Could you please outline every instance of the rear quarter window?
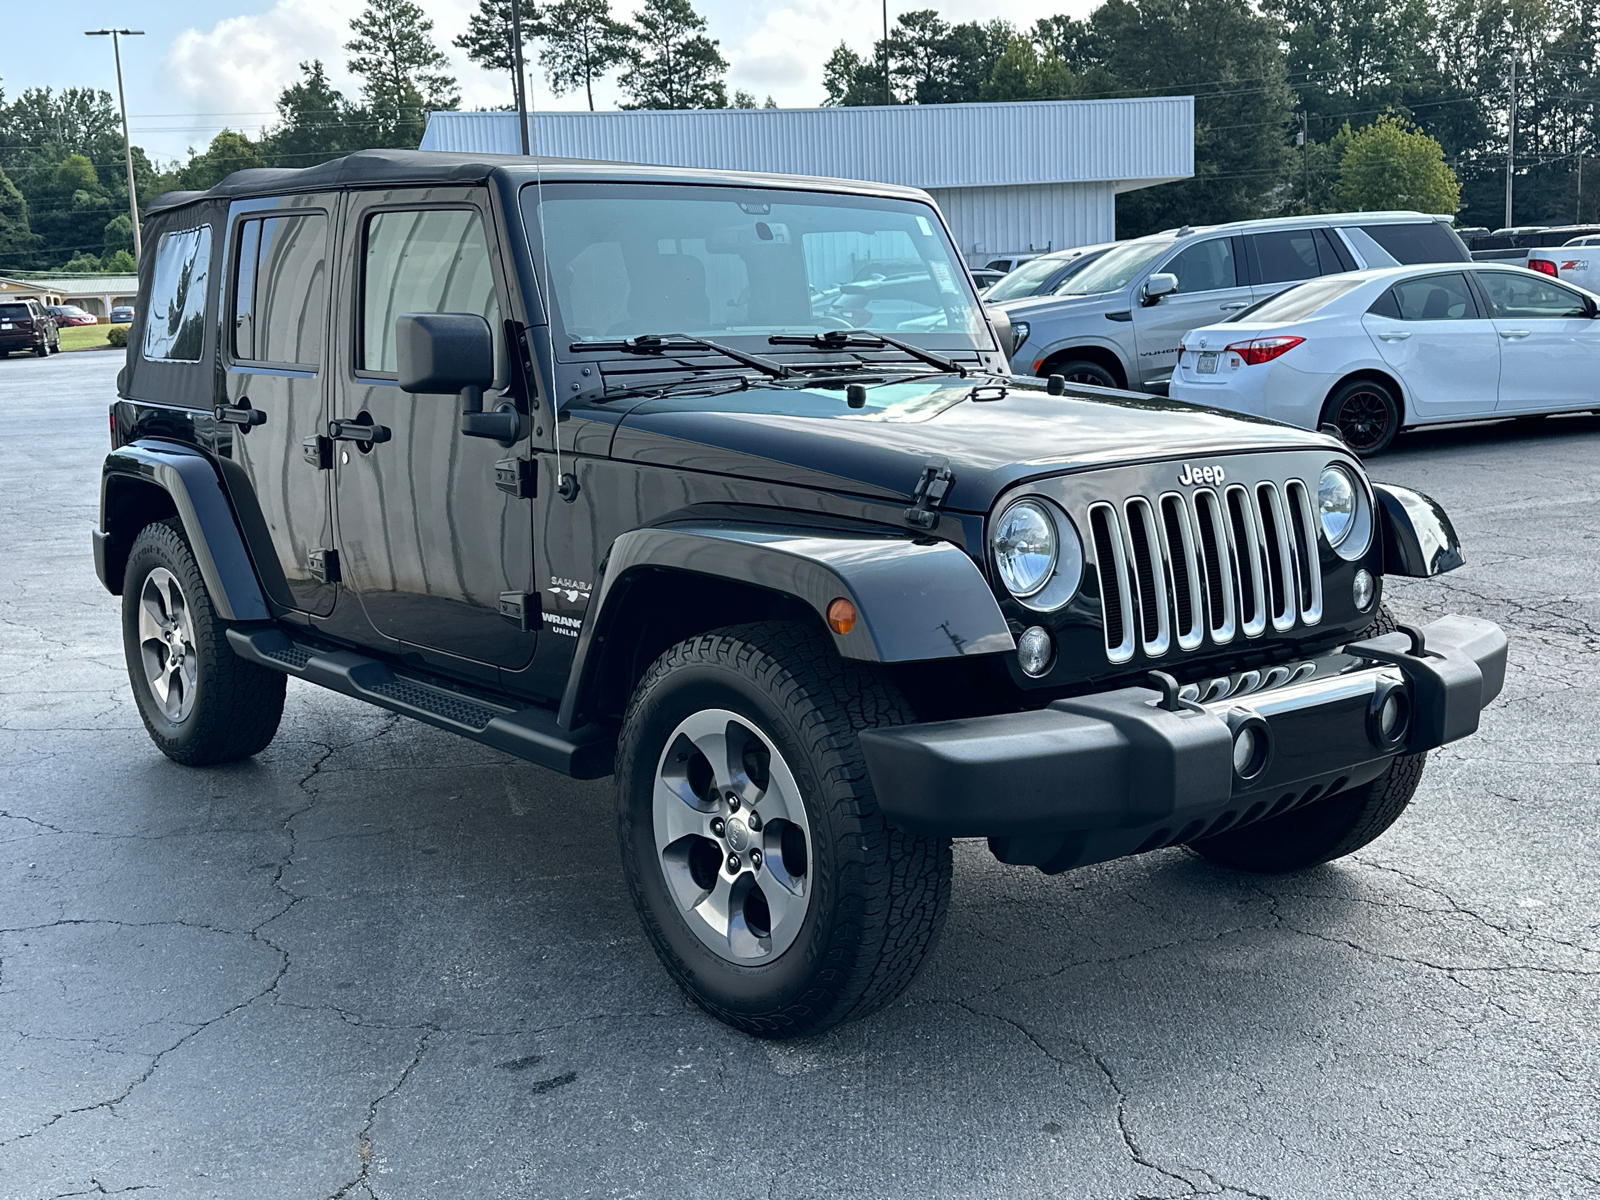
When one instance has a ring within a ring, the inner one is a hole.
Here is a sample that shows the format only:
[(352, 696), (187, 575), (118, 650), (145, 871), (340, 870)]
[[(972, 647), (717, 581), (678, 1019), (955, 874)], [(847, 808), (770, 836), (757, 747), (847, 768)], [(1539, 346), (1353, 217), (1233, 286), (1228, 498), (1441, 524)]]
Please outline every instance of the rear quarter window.
[(1470, 254), (1465, 251), (1464, 245), (1453, 233), (1437, 221), (1398, 223), (1376, 223), (1359, 227), (1401, 265), (1470, 261)]
[(171, 231), (162, 235), (156, 249), (142, 351), (144, 357), (149, 360), (194, 362), (201, 358), (205, 337), (205, 314), (211, 251), (211, 227), (202, 225), (195, 228)]

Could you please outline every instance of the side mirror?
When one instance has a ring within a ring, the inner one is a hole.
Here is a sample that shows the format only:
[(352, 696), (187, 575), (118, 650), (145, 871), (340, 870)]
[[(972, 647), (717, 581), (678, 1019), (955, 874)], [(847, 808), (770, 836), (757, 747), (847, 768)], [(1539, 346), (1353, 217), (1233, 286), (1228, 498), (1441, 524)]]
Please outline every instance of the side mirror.
[(995, 307), (985, 306), (984, 310), (995, 332), (996, 343), (1004, 357), (1009, 360), (1017, 348), (1012, 324), (1008, 314), (1003, 310)]
[(1585, 296), (1583, 299), (1585, 315), (1591, 320), (1600, 318), (1600, 304), (1592, 298)]
[(1164, 296), (1176, 293), (1179, 289), (1179, 282), (1175, 274), (1160, 272), (1149, 276), (1141, 291), (1141, 298), (1144, 306), (1151, 306), (1158, 303)]
[(495, 369), (492, 331), (486, 319), (477, 314), (415, 313), (400, 316), (396, 322), (397, 372), (400, 389), (413, 394), (458, 394), (461, 404), (460, 430), (467, 436), (492, 438), (510, 446), (522, 436), (522, 418), (513, 405), (504, 402), (493, 412), (483, 411), (483, 390), (493, 384)]

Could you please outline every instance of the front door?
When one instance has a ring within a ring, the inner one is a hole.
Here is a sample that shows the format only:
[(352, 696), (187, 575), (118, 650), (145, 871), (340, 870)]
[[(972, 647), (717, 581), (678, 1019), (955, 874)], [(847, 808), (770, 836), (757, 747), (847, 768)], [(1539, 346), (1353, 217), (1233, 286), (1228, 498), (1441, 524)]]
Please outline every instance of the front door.
[(1236, 238), (1220, 237), (1193, 242), (1155, 271), (1174, 274), (1178, 280), (1178, 290), (1147, 306), (1135, 294), (1133, 311), (1139, 382), (1144, 388), (1166, 387), (1177, 361), (1177, 353), (1184, 335), (1191, 330), (1216, 323), (1249, 306), (1253, 297), (1238, 261)]
[(1530, 271), (1483, 271), (1475, 274), (1492, 306), (1502, 361), (1497, 412), (1550, 411), (1565, 408), (1595, 408), (1600, 394), (1600, 322), (1588, 317), (1582, 297), (1576, 292)]
[[(396, 320), (406, 313), (474, 313), (486, 318), (496, 337), (497, 389), (484, 395), (490, 410), (501, 401), (500, 388), (514, 392), (506, 349), (505, 276), (486, 189), (454, 187), (352, 194), (341, 237), (340, 270), (346, 285), (338, 319), (338, 361), (333, 409), (335, 420), (387, 430), (387, 440), (352, 440), (348, 426), (331, 427), (339, 570), (344, 584), (356, 594), (375, 633), (437, 666), (521, 669), (532, 659), (536, 637), (501, 612), (537, 589), (533, 585), (531, 502), (497, 486), (496, 463), (527, 453), (527, 442), (508, 449), (494, 440), (462, 435), (456, 396), (408, 394), (397, 386)], [(525, 603), (537, 615), (537, 599)]]
[(1426, 421), (1493, 413), (1502, 372), (1502, 352), (1493, 322), (1481, 311), (1463, 273), (1451, 272), (1400, 281), (1391, 287), (1361, 319), (1381, 356), (1400, 379), (1405, 392), (1409, 420)]
[(258, 425), (224, 423), (219, 427), (231, 440), (231, 453), (223, 460), (228, 489), (256, 554), (265, 586), (277, 604), (318, 616), (332, 611), (338, 589), (320, 577), (317, 564), (322, 552), (332, 545), (327, 475), (305, 457), (304, 442), (318, 435), (324, 419), (326, 343), (334, 196), (301, 195), (279, 200), (241, 202), (230, 213), (228, 267), (224, 289), (225, 394), (231, 408), (254, 409), (266, 419)]

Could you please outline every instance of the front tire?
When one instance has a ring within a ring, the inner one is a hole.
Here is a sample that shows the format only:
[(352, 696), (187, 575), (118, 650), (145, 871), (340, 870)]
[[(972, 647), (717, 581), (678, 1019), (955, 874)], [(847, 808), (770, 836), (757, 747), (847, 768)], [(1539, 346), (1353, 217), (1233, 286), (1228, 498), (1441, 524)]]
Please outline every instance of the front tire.
[(142, 719), (153, 742), (169, 759), (190, 766), (212, 765), (245, 759), (264, 749), (274, 737), (282, 715), (287, 677), (238, 658), (226, 639), (226, 622), (217, 614), (191, 549), (175, 521), (145, 526), (131, 546), (123, 586), (123, 636), (129, 677)]
[(1062, 375), (1068, 383), (1078, 383), (1118, 390), (1121, 386), (1110, 371), (1098, 363), (1087, 360), (1071, 360), (1065, 362), (1047, 366), (1041, 373), (1042, 378), (1056, 373)]
[(1342, 385), (1331, 394), (1324, 406), (1319, 424), (1334, 424), (1351, 450), (1364, 457), (1378, 454), (1389, 448), (1399, 430), (1401, 418), (1399, 402), (1391, 390), (1383, 384), (1371, 379), (1356, 379)]
[[(1192, 843), (1189, 848), (1209, 860), (1237, 870), (1271, 874), (1296, 871), (1346, 856), (1371, 843), (1395, 822), (1408, 805), (1423, 775), (1426, 753), (1396, 757), (1381, 775), (1364, 785), (1335, 794), (1299, 810)], [(1399, 627), (1387, 606), (1380, 606), (1378, 616), (1360, 638), (1369, 638), (1396, 631)]]
[(842, 662), (826, 639), (798, 625), (764, 624), (731, 628), (680, 642), (655, 662), (637, 688), (624, 719), (618, 754), (618, 834), (626, 877), (644, 928), (664, 966), (689, 997), (716, 1018), (759, 1037), (787, 1037), (813, 1033), (874, 1010), (899, 995), (936, 942), (949, 903), (952, 869), (949, 840), (915, 837), (890, 826), (878, 811), (859, 746), (859, 729), (913, 719), (905, 701), (887, 682), (864, 666)]

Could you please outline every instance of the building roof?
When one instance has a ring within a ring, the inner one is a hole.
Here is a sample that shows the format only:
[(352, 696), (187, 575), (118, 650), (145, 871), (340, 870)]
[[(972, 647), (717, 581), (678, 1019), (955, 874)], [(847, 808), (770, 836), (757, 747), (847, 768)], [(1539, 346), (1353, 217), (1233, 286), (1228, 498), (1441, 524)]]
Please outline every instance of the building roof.
[(13, 277), (0, 277), (0, 299), (7, 292), (25, 293), (29, 294), (41, 292), (76, 295), (136, 294), (138, 290), (138, 280), (136, 275), (104, 274), (86, 275), (42, 276), (25, 278)]
[[(923, 188), (950, 188), (1108, 181), (1122, 191), (1193, 175), (1193, 97), (1178, 96), (1109, 100), (775, 109), (647, 110), (604, 112), (545, 112), (529, 115), (530, 145), (541, 154), (682, 167), (851, 178)], [(514, 153), (520, 148), (515, 112), (434, 112), (430, 117), (421, 148), (453, 152)]]

